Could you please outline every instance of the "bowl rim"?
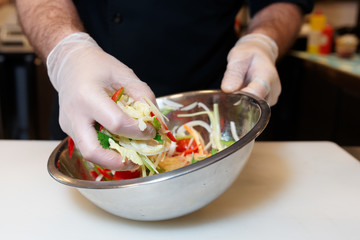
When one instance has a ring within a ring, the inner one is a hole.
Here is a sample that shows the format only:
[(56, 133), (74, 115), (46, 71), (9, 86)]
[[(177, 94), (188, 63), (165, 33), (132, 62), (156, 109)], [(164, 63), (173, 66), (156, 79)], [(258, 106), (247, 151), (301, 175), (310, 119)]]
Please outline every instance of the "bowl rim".
[[(159, 182), (179, 177), (180, 176), (185, 175), (215, 163), (228, 156), (233, 152), (238, 150), (257, 138), (266, 127), (270, 119), (271, 111), (269, 104), (263, 99), (255, 95), (242, 91), (238, 91), (231, 94), (238, 95), (244, 95), (248, 97), (259, 106), (260, 112), (259, 120), (255, 124), (253, 128), (232, 145), (225, 149), (203, 160), (175, 170), (142, 178), (138, 178), (118, 181), (96, 181), (84, 180), (73, 178), (61, 172), (57, 167), (57, 159), (67, 145), (68, 136), (62, 140), (53, 151), (49, 157), (47, 167), (48, 172), (52, 178), (61, 183), (75, 188), (96, 189), (102, 189), (125, 188), (132, 187)], [(192, 91), (159, 97), (158, 99), (169, 97), (175, 97), (181, 94), (204, 93), (224, 93), (220, 90), (202, 90), (198, 91)]]

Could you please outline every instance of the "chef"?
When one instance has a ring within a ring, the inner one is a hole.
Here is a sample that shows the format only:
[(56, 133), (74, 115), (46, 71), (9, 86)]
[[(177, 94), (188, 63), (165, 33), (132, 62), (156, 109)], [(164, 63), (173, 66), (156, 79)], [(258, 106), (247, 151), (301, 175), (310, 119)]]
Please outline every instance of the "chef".
[(135, 139), (149, 139), (154, 137), (155, 131), (150, 126), (144, 131), (140, 131), (135, 120), (123, 113), (109, 97), (109, 92), (113, 92), (122, 87), (136, 100), (141, 100), (145, 96), (155, 102), (155, 96), (200, 89), (219, 88), (228, 93), (241, 90), (255, 94), (267, 100), (271, 106), (275, 104), (282, 89), (275, 65), (276, 59), (287, 51), (296, 37), (301, 24), (303, 14), (312, 11), (312, 0), (248, 0), (251, 18), (246, 35), (237, 40), (233, 27), (235, 17), (244, 1), (239, 0), (190, 0), (176, 1), (156, 0), (152, 1), (88, 0), (16, 0), (17, 7), (23, 29), (38, 55), (46, 62), (49, 78), (59, 95), (59, 122), (62, 130), (73, 138), (78, 148), (86, 159), (112, 169), (128, 169), (132, 167), (130, 163), (122, 161), (121, 156), (114, 151), (101, 149), (93, 123), (98, 122), (112, 132)]

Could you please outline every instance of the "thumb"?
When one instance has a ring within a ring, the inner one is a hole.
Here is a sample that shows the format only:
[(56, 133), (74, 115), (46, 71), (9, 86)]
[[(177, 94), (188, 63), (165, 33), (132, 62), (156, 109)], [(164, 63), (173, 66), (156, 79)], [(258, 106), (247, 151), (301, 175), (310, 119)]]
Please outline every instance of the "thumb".
[(225, 92), (230, 93), (239, 90), (243, 87), (245, 86), (245, 79), (249, 66), (249, 61), (245, 59), (246, 60), (230, 61), (228, 63), (227, 68), (224, 74), (221, 85), (221, 89)]

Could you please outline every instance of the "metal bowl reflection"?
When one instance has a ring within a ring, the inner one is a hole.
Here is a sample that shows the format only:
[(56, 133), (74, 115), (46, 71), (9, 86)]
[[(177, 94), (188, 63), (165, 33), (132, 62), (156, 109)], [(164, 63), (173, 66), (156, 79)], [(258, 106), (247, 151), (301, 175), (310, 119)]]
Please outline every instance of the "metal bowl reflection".
[[(63, 140), (52, 153), (48, 162), (48, 170), (51, 176), (60, 183), (77, 188), (82, 195), (101, 208), (111, 213), (128, 219), (149, 221), (170, 219), (193, 212), (205, 206), (221, 195), (234, 181), (240, 173), (250, 154), (256, 137), (265, 129), (270, 117), (270, 107), (265, 101), (247, 93), (240, 92), (232, 94), (227, 94), (217, 90), (206, 90), (202, 91), (187, 92), (163, 97), (157, 99), (159, 107), (163, 108), (167, 99), (186, 105), (196, 102), (201, 102), (210, 107), (215, 103), (219, 103), (219, 108), (221, 120), (222, 138), (231, 138), (230, 120), (236, 122), (237, 130), (240, 140), (224, 150), (206, 159), (176, 170), (147, 177), (127, 180), (98, 182), (92, 181), (89, 173), (80, 162), (82, 158), (79, 152), (75, 149), (71, 159), (68, 154), (67, 139)], [(178, 111), (172, 111), (167, 116), (169, 120), (169, 128), (183, 123), (190, 120), (177, 117)]]

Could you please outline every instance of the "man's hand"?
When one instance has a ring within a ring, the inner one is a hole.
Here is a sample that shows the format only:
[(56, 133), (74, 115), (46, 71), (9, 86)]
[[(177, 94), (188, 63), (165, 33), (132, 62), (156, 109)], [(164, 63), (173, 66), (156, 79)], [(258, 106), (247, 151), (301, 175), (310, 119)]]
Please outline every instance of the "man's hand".
[(111, 99), (109, 95), (121, 87), (135, 100), (142, 100), (145, 96), (155, 102), (155, 96), (149, 87), (143, 82), (139, 80), (132, 70), (113, 57), (103, 51), (89, 35), (85, 33), (75, 33), (68, 36), (57, 44), (48, 56), (47, 61), (48, 73), (52, 83), (59, 94), (60, 112), (60, 125), (64, 132), (71, 136), (84, 158), (88, 160), (114, 170), (125, 170), (133, 167), (133, 165), (122, 161), (121, 155), (111, 150), (103, 149), (99, 143), (94, 125), (96, 121), (113, 133), (135, 139), (152, 139), (155, 135), (155, 130), (149, 126), (143, 132), (139, 129), (137, 120), (131, 118), (121, 111), (121, 110)]
[(222, 89), (226, 92), (232, 92), (240, 89), (257, 95), (266, 99), (270, 105), (275, 105), (281, 91), (281, 86), (278, 74), (275, 66), (275, 62), (278, 55), (281, 57), (287, 52), (297, 37), (303, 18), (303, 14), (300, 8), (295, 4), (283, 2), (278, 2), (269, 5), (258, 12), (252, 18), (248, 28), (249, 34), (240, 39), (229, 53), (227, 69), (222, 82)]
[(75, 143), (85, 158), (102, 166), (116, 170), (123, 170), (133, 168), (132, 164), (124, 163), (120, 155), (114, 151), (103, 149), (97, 139), (97, 134), (94, 127), (96, 121), (114, 133), (134, 138), (143, 139), (152, 138), (156, 132), (150, 127), (144, 132), (140, 131), (135, 120), (124, 114), (111, 99), (108, 95), (123, 86), (127, 93), (136, 100), (140, 100), (145, 96), (155, 102), (154, 95), (148, 86), (139, 80), (132, 70), (102, 50), (91, 37), (84, 33), (84, 28), (72, 0), (16, 0), (16, 6), (23, 29), (36, 52), (47, 63), (49, 78), (59, 94), (60, 112), (60, 124), (63, 130), (74, 139)]
[(254, 94), (267, 100), (271, 106), (276, 103), (281, 91), (281, 86), (278, 74), (275, 66), (275, 62), (278, 55), (278, 49), (276, 44), (273, 40), (266, 36), (261, 34), (249, 34), (239, 40), (229, 53), (228, 58), (228, 63), (226, 71), (223, 78), (221, 87), (224, 92), (233, 92), (241, 89), (242, 90)]

